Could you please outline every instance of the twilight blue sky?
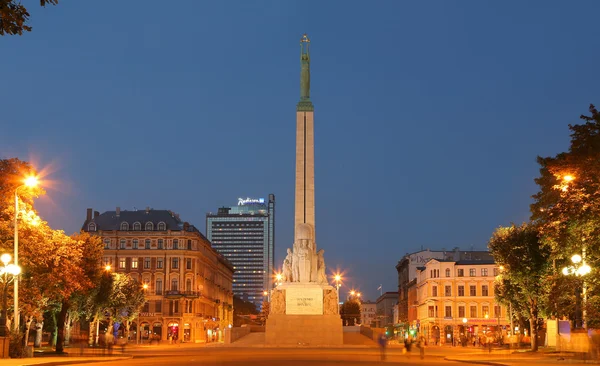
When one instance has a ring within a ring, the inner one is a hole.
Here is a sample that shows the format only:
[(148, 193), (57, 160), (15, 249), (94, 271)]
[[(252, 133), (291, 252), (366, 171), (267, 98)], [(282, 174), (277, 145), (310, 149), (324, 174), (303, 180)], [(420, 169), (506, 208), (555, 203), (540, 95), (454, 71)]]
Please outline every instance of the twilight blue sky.
[(299, 38), (306, 31), (312, 39), (312, 99), (315, 105), (316, 160), (317, 246), (325, 248), (327, 266), (346, 270), (346, 287), (354, 286), (375, 300), (380, 282), (386, 291), (397, 290), (396, 262), (406, 253), (425, 248), (484, 249), (494, 227), (527, 220), (530, 197), (535, 191), (536, 155), (553, 155), (568, 148), (568, 123), (575, 123), (591, 102), (600, 104), (598, 81), (599, 44), (597, 21), (599, 1), (301, 1), (61, 1), (57, 7), (40, 8), (37, 1), (28, 1), (33, 32), (20, 37), (0, 37), (2, 76), (0, 92), (0, 157), (31, 160), (50, 171), (54, 186), (36, 203), (41, 215), (54, 227), (72, 233), (81, 227), (87, 206), (99, 211), (151, 207), (179, 212), (182, 218), (205, 230), (205, 213), (236, 202), (236, 197), (277, 195), (276, 250), (278, 266), (293, 238), (293, 210), (295, 105), (299, 96)]

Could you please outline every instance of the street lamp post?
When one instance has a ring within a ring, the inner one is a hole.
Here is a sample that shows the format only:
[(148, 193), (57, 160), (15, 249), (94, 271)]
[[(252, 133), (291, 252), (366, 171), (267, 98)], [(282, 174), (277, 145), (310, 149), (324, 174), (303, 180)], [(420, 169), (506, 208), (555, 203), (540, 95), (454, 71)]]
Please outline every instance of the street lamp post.
[(12, 279), (16, 285), (17, 281), (17, 276), (21, 273), (21, 268), (15, 264), (9, 264), (12, 258), (11, 258), (10, 254), (4, 254), (0, 257), (0, 261), (4, 264), (0, 268), (0, 280), (3, 284), (2, 295), (2, 314), (0, 314), (0, 317), (4, 320), (4, 324), (2, 325), (2, 329), (0, 329), (0, 335), (6, 335), (7, 329), (6, 325), (7, 317), (7, 292), (8, 286)]
[[(14, 265), (18, 267), (18, 227), (19, 199), (18, 192), (20, 188), (25, 187), (34, 187), (38, 185), (38, 179), (34, 176), (30, 176), (25, 179), (23, 185), (19, 186), (15, 189), (14, 198), (15, 205), (14, 222)], [(18, 295), (18, 286), (19, 282), (17, 277), (14, 280), (14, 325), (13, 329), (18, 332), (20, 320), (19, 318)]]
[[(583, 328), (587, 328), (587, 325), (585, 321), (586, 315), (585, 304), (586, 306), (586, 285), (584, 276), (590, 273), (592, 269), (585, 261), (585, 248), (583, 248), (582, 255), (576, 254), (571, 257), (572, 265), (564, 267), (562, 270), (563, 275), (573, 275), (582, 278), (582, 284), (583, 304), (582, 317), (581, 321)], [(580, 310), (580, 300), (579, 302), (580, 295), (579, 290), (577, 290), (576, 313), (575, 315), (574, 326), (576, 329), (580, 323), (578, 318)]]

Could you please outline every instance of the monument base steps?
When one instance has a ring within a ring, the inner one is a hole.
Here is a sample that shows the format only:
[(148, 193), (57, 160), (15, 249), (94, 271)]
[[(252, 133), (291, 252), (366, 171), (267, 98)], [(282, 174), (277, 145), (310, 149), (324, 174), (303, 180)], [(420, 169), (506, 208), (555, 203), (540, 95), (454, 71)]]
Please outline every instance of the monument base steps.
[(330, 315), (298, 315), (276, 314), (270, 314), (266, 323), (266, 344), (271, 345), (293, 345), (316, 346), (343, 345), (343, 331), (341, 318), (338, 314)]

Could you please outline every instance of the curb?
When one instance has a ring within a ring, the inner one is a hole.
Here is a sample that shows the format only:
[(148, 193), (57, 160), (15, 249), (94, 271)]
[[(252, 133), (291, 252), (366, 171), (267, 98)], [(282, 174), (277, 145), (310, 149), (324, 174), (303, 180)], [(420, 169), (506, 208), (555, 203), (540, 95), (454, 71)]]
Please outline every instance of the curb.
[(497, 366), (508, 366), (508, 365), (504, 363), (494, 362), (479, 360), (471, 360), (455, 359), (447, 357), (444, 357), (444, 360), (458, 362), (476, 364), (484, 365)]

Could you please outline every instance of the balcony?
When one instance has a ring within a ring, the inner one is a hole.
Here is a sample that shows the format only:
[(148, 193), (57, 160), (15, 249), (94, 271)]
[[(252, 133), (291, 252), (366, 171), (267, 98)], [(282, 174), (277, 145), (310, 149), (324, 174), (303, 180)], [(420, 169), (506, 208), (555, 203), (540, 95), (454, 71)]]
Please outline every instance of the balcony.
[(187, 298), (193, 298), (191, 299), (199, 298), (200, 296), (200, 292), (196, 291), (185, 291), (184, 293), (183, 291), (183, 296)]
[(170, 299), (178, 299), (184, 296), (184, 293), (181, 292), (177, 290), (168, 290), (170, 291), (165, 291), (164, 296), (165, 298)]

